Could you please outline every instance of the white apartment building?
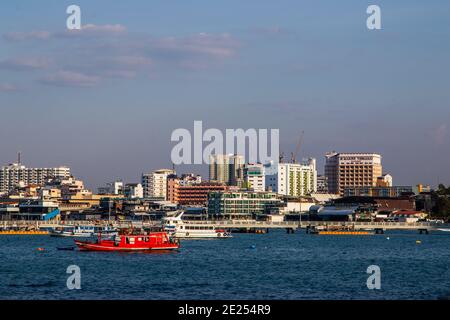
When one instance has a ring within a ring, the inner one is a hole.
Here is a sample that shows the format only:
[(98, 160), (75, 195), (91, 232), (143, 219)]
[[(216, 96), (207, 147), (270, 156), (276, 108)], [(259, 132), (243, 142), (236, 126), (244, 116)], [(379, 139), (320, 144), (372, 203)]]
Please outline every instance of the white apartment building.
[(266, 190), (265, 183), (265, 173), (264, 166), (261, 164), (246, 164), (244, 168), (244, 180), (247, 187), (254, 190), (256, 192), (263, 192)]
[(302, 163), (286, 163), (270, 164), (266, 166), (266, 174), (265, 178), (266, 184), (266, 188), (270, 191), (272, 191), (282, 195), (292, 196), (296, 197), (308, 195), (317, 191), (317, 176), (316, 161), (313, 157)]
[(218, 154), (216, 155), (211, 155), (209, 159), (209, 177), (210, 181), (224, 183), (228, 185), (237, 185), (242, 184), (243, 180), (244, 160), (245, 162), (244, 156), (240, 155), (228, 154)]
[(6, 193), (18, 187), (22, 187), (33, 184), (43, 186), (47, 180), (56, 178), (63, 179), (68, 179), (71, 175), (69, 167), (64, 166), (52, 168), (28, 168), (19, 163), (13, 163), (2, 167), (0, 170), (0, 193)]
[(157, 197), (164, 198), (164, 200), (167, 200), (167, 177), (170, 175), (174, 175), (177, 173), (173, 170), (169, 169), (162, 169), (151, 172), (143, 174), (142, 177), (143, 196), (146, 198), (150, 198)]

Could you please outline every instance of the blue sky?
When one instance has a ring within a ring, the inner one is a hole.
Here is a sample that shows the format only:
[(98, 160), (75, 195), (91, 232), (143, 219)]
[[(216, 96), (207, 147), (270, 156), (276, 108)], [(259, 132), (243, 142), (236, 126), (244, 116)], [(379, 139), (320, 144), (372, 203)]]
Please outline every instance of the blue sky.
[[(281, 150), (287, 154), (294, 150), (300, 131), (306, 131), (300, 156), (318, 158), (321, 172), (325, 151), (381, 152), (385, 171), (393, 175), (395, 184), (450, 183), (450, 94), (448, 89), (450, 81), (450, 3), (446, 1), (259, 1), (255, 0), (241, 1), (55, 1), (5, 1), (0, 7), (0, 164), (14, 161), (17, 151), (22, 151), (25, 164), (32, 166), (68, 165), (93, 188), (118, 177), (128, 182), (138, 181), (141, 172), (170, 166), (171, 132), (177, 128), (192, 129), (194, 120), (202, 120), (206, 128), (280, 128)], [(66, 32), (66, 6), (78, 4), (82, 11), (83, 34), (75, 36)], [(382, 30), (370, 31), (366, 28), (366, 9), (369, 4), (378, 4), (382, 11)], [(191, 170), (205, 174), (205, 167), (184, 167), (181, 171)]]

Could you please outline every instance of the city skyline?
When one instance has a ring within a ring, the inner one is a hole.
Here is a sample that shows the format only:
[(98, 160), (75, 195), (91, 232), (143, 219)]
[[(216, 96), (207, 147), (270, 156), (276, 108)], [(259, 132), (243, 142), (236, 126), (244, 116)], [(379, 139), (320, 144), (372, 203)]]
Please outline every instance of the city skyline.
[[(51, 167), (66, 165), (93, 190), (117, 178), (130, 182), (139, 182), (142, 173), (170, 166), (171, 132), (178, 128), (191, 128), (194, 120), (202, 120), (208, 128), (280, 128), (280, 149), (287, 155), (294, 151), (300, 132), (306, 131), (299, 158), (316, 157), (318, 172), (323, 173), (325, 152), (374, 152), (383, 155), (383, 168), (394, 176), (394, 184), (403, 185), (450, 183), (449, 156), (450, 94), (446, 88), (450, 79), (449, 44), (442, 40), (450, 35), (447, 19), (450, 4), (440, 1), (424, 4), (419, 1), (399, 2), (377, 1), (382, 10), (383, 29), (370, 32), (365, 26), (367, 2), (351, 1), (345, 3), (288, 1), (283, 4), (231, 1), (225, 5), (196, 0), (196, 6), (178, 1), (176, 6), (163, 2), (134, 1), (133, 6), (117, 3), (77, 1), (82, 11), (82, 24), (86, 28), (77, 36), (69, 35), (65, 29), (66, 8), (71, 2), (46, 1), (45, 7), (40, 3), (5, 3), (2, 9), (4, 15), (0, 23), (0, 128), (1, 145), (0, 166), (14, 162), (18, 151), (23, 153), (23, 163), (30, 167)], [(203, 166), (177, 166), (181, 172), (197, 172), (206, 178), (208, 167)]]

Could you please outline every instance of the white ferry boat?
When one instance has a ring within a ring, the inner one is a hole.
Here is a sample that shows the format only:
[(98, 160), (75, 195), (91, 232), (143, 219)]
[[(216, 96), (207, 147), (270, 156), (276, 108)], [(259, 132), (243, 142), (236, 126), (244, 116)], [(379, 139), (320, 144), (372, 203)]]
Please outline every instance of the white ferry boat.
[(178, 238), (191, 238), (195, 239), (210, 238), (230, 238), (231, 234), (225, 230), (221, 228), (215, 226), (211, 224), (206, 224), (201, 221), (186, 221), (182, 220), (183, 212), (182, 212), (177, 215), (173, 217), (166, 217), (162, 219), (163, 225), (163, 229), (167, 232), (172, 236)]

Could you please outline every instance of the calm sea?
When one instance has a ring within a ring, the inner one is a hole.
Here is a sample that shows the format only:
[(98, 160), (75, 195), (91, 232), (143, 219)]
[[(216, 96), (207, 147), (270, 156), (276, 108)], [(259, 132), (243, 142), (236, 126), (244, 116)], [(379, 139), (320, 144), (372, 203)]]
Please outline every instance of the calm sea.
[[(308, 235), (303, 232), (287, 235), (283, 229), (265, 234), (234, 234), (233, 239), (203, 240), (184, 240), (179, 252), (163, 253), (105, 253), (70, 251), (57, 251), (57, 247), (73, 245), (73, 239), (42, 236), (0, 236), (0, 299), (438, 299), (450, 296), (450, 233), (420, 235), (415, 232), (395, 232), (371, 236), (330, 236)], [(81, 290), (69, 290), (66, 286), (67, 277), (66, 270), (69, 265), (78, 265), (81, 270)], [(366, 283), (368, 276), (366, 272), (369, 265), (378, 265), (381, 269), (381, 290), (368, 290)], [(39, 247), (46, 249), (38, 252)], [(415, 240), (422, 240), (420, 245)]]

